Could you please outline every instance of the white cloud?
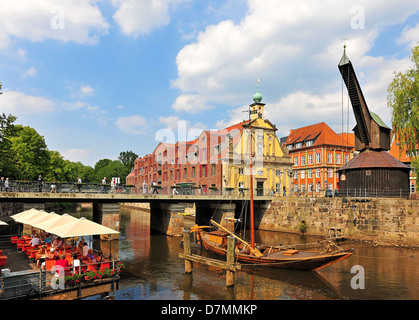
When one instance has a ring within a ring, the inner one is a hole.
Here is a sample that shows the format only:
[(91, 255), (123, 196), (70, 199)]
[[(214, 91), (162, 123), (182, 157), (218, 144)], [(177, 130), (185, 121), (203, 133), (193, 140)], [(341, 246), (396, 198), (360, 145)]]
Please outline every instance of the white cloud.
[(2, 0), (0, 3), (0, 49), (7, 48), (10, 44), (13, 37), (21, 38), (36, 42), (48, 39), (63, 41), (73, 41), (79, 43), (96, 43), (100, 35), (107, 33), (109, 26), (106, 20), (101, 13), (94, 1), (86, 0), (80, 0), (76, 1), (68, 0), (62, 0), (58, 2), (54, 0), (36, 0), (26, 1)]
[(181, 3), (191, 1), (189, 0), (143, 0), (139, 1), (135, 0), (112, 0), (113, 5), (118, 8), (113, 17), (115, 21), (120, 27), (122, 32), (127, 35), (135, 37), (146, 34), (157, 28), (164, 26), (170, 23), (170, 17), (169, 13), (170, 7)]
[(405, 27), (398, 41), (399, 44), (407, 44), (411, 47), (418, 45), (419, 41), (419, 24), (415, 25), (417, 26), (411, 28), (409, 27)]
[(31, 67), (25, 71), (25, 76), (31, 77), (35, 77), (37, 75), (38, 71), (36, 68), (32, 67)]
[(73, 148), (60, 152), (64, 159), (75, 162), (81, 161), (80, 162), (84, 163), (88, 162), (88, 161), (92, 153), (92, 151), (88, 149), (84, 149)]
[(80, 92), (81, 96), (88, 96), (93, 94), (94, 93), (94, 89), (90, 86), (89, 85), (85, 85), (80, 88)]
[(137, 134), (141, 135), (147, 133), (146, 126), (147, 128), (147, 120), (143, 117), (139, 115), (135, 115), (133, 116), (125, 117), (121, 117), (117, 119), (116, 124), (120, 130), (126, 133), (131, 134)]
[(172, 106), (173, 109), (177, 111), (184, 111), (190, 113), (198, 113), (207, 110), (211, 109), (214, 107), (208, 105), (206, 102), (204, 97), (199, 95), (193, 94), (183, 94), (185, 95), (181, 95), (177, 98)]
[(31, 114), (36, 114), (46, 112), (50, 112), (54, 111), (54, 102), (44, 97), (38, 96), (28, 95), (22, 92), (13, 91), (5, 90), (1, 96), (0, 101), (0, 108), (1, 112), (8, 113), (18, 116), (26, 115)]
[[(389, 111), (386, 105), (387, 87), (393, 76), (393, 71), (406, 64), (406, 59), (372, 57), (368, 54), (374, 46), (374, 42), (387, 27), (403, 22), (411, 15), (419, 10), (419, 2), (412, 0), (402, 0), (396, 6), (392, 0), (374, 1), (364, 1), (354, 0), (339, 2), (333, 0), (281, 2), (274, 0), (248, 0), (248, 11), (245, 17), (238, 23), (228, 20), (209, 26), (199, 34), (196, 41), (182, 48), (177, 56), (178, 77), (172, 81), (172, 86), (182, 91), (172, 107), (176, 111), (194, 112), (204, 110), (207, 105), (222, 104), (226, 106), (235, 106), (239, 103), (252, 103), (251, 98), (256, 89), (255, 80), (261, 78), (260, 90), (266, 104), (266, 114), (284, 134), (297, 124), (306, 125), (322, 121), (337, 127), (341, 121), (341, 80), (337, 65), (342, 55), (343, 38), (347, 37), (347, 53), (354, 65), (370, 110), (378, 113), (389, 126)], [(220, 119), (216, 125), (219, 129), (245, 119), (241, 107), (228, 110), (226, 119)], [(363, 10), (364, 28), (356, 29), (350, 24), (356, 14), (351, 9), (359, 5)], [(404, 42), (417, 38), (417, 30), (412, 28), (404, 31)], [(187, 98), (196, 100), (201, 108), (189, 107)], [(354, 118), (351, 110), (349, 116)]]

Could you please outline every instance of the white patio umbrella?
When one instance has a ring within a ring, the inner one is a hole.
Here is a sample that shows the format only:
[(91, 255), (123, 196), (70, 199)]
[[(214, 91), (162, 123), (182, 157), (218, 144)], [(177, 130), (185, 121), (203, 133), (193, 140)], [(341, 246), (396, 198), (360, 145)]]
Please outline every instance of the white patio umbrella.
[(76, 221), (68, 223), (64, 225), (56, 227), (49, 230), (49, 232), (53, 233), (63, 238), (75, 237), (79, 237), (92, 235), (109, 234), (119, 234), (119, 232), (94, 222), (82, 217)]
[(56, 212), (51, 212), (46, 215), (40, 216), (32, 219), (26, 222), (28, 224), (32, 226), (32, 227), (39, 228), (39, 224), (40, 225), (44, 222), (59, 218), (60, 217), (61, 217), (60, 215), (55, 213)]
[(36, 212), (29, 213), (23, 216), (20, 216), (14, 219), (17, 223), (18, 222), (26, 224), (29, 224), (30, 221), (36, 218), (43, 217), (47, 215), (48, 215), (48, 213), (44, 211), (40, 210)]
[(53, 218), (43, 222), (38, 223), (37, 226), (38, 228), (50, 233), (53, 233), (49, 230), (73, 221), (78, 219), (68, 214), (64, 214), (62, 215), (58, 215), (58, 217)]
[(17, 214), (13, 214), (15, 215), (9, 216), (13, 219), (16, 220), (16, 218), (23, 217), (27, 215), (30, 215), (34, 213), (34, 212), (38, 212), (41, 211), (33, 208), (26, 210)]

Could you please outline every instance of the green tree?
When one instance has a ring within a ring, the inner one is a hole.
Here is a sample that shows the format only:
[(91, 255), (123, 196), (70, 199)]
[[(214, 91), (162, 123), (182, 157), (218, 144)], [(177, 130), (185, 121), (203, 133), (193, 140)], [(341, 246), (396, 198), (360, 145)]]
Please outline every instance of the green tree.
[(13, 162), (16, 169), (14, 176), (15, 179), (22, 179), (35, 180), (40, 174), (44, 176), (48, 172), (49, 166), (50, 156), (44, 137), (38, 134), (36, 130), (28, 126), (16, 125), (14, 134), (9, 138), (11, 143), (11, 154), (13, 158)]
[(402, 146), (408, 151), (411, 158), (411, 165), (415, 170), (419, 180), (419, 160), (418, 155), (419, 133), (419, 45), (412, 49), (411, 59), (413, 63), (412, 67), (404, 73), (400, 72), (395, 74), (393, 81), (389, 85), (387, 89), (388, 93), (388, 106), (391, 110), (392, 114), (392, 121), (396, 136)]
[(138, 155), (131, 151), (127, 151), (125, 152), (121, 152), (118, 158), (118, 159), (124, 166), (130, 170), (134, 167), (134, 163), (135, 161), (138, 157)]
[[(11, 144), (10, 137), (14, 134), (15, 130), (14, 122), (17, 118), (9, 114), (7, 117), (4, 113), (0, 116), (0, 172), (1, 176), (6, 176), (10, 177), (14, 176), (15, 168), (13, 162), (13, 157), (11, 153)], [(0, 88), (1, 90), (1, 83)]]
[(113, 177), (119, 177), (122, 184), (125, 184), (126, 178), (130, 170), (122, 164), (119, 160), (101, 159), (95, 165), (92, 175), (92, 180), (99, 182), (105, 177), (107, 178), (107, 182), (109, 183)]

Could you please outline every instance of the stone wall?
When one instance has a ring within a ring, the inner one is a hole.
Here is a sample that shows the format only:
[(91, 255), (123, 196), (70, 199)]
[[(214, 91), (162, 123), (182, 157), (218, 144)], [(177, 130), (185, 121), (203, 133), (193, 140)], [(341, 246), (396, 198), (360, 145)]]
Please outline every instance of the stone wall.
[(307, 228), (306, 234), (319, 235), (327, 235), (330, 227), (340, 228), (342, 236), (353, 239), (396, 244), (402, 243), (415, 246), (419, 246), (419, 201), (415, 200), (393, 199), (369, 199), (365, 201), (341, 198), (284, 197), (273, 200), (265, 212), (257, 214), (255, 225), (257, 229), (299, 233), (299, 226), (301, 221), (305, 221)]

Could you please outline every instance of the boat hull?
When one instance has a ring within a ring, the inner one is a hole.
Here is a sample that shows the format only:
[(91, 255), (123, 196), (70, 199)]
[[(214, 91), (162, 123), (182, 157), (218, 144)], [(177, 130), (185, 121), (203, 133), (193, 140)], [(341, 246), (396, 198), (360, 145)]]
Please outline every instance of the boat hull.
[[(259, 266), (288, 269), (303, 270), (316, 271), (335, 263), (343, 260), (349, 257), (353, 254), (352, 250), (343, 251), (328, 253), (322, 253), (307, 251), (299, 251), (291, 256), (287, 256), (284, 254), (285, 250), (271, 254), (267, 254), (260, 257), (257, 257), (251, 254), (236, 252), (235, 257), (238, 261)], [(223, 256), (227, 256), (227, 250), (223, 246), (210, 241), (209, 233), (203, 231), (199, 232), (201, 245), (207, 250), (216, 254)]]

